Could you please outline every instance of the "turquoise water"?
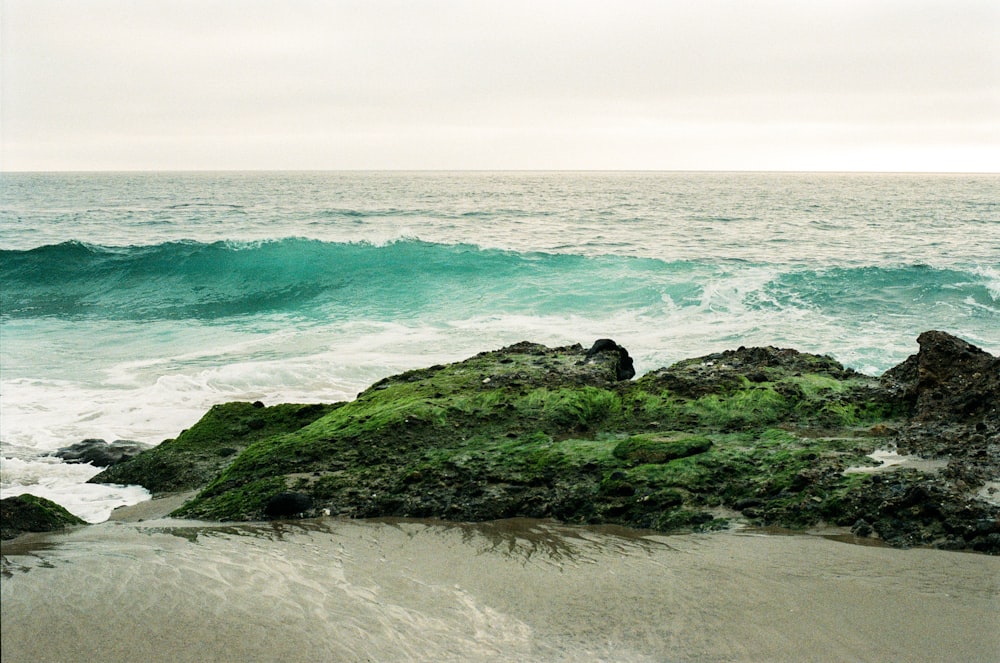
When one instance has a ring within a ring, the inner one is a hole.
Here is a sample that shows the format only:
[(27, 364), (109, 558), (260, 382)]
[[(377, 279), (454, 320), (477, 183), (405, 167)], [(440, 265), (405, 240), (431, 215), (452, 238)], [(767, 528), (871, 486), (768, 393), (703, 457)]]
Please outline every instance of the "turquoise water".
[(828, 354), (861, 371), (877, 375), (916, 350), (915, 336), (931, 327), (950, 331), (991, 352), (1000, 351), (1000, 177), (984, 175), (880, 175), (615, 173), (147, 173), (139, 174), (3, 174), (0, 240), (3, 483), (3, 495), (28, 490), (53, 497), (95, 520), (112, 504), (136, 497), (80, 492), (83, 471), (39, 456), (86, 437), (125, 438), (155, 443), (190, 425), (213, 403), (227, 400), (326, 401), (347, 399), (384, 375), (467, 356), (523, 339), (558, 345), (610, 336), (629, 349), (641, 373), (684, 358), (742, 345), (775, 345)]

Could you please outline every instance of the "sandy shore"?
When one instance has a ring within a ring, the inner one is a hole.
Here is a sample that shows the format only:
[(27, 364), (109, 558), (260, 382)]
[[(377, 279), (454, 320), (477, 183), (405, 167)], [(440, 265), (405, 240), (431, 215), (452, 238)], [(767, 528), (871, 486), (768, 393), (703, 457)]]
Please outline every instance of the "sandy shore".
[(118, 507), (111, 514), (107, 520), (117, 522), (139, 522), (164, 518), (194, 496), (198, 491), (189, 491), (170, 494), (143, 501), (133, 505)]
[(1000, 558), (975, 554), (851, 545), (816, 536), (778, 536), (747, 532), (667, 536), (614, 528), (578, 528), (525, 520), (478, 524), (324, 520), (215, 526), (163, 519), (129, 523), (123, 517), (155, 516), (166, 501), (118, 514), (117, 521), (3, 546), (2, 641), (4, 663), (51, 661), (480, 661), (996, 661), (1000, 652)]

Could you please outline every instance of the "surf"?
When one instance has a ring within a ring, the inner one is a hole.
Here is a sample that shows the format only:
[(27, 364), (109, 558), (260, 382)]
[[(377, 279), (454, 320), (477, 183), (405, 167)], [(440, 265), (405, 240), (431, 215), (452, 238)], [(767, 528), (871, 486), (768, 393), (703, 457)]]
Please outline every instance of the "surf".
[(989, 267), (937, 268), (925, 265), (845, 266), (816, 269), (738, 260), (696, 261), (566, 253), (526, 252), (406, 239), (384, 242), (330, 242), (300, 237), (257, 241), (175, 241), (143, 246), (114, 247), (72, 241), (25, 250), (4, 250), (0, 255), (2, 311), (4, 318), (97, 318), (113, 320), (217, 320), (276, 313), (327, 319), (403, 319), (427, 316), (438, 319), (459, 319), (499, 312), (533, 315), (561, 315), (613, 310), (660, 314), (673, 308), (768, 310), (800, 307), (845, 315), (866, 315), (877, 309), (948, 306), (994, 315), (1000, 312), (996, 272)]

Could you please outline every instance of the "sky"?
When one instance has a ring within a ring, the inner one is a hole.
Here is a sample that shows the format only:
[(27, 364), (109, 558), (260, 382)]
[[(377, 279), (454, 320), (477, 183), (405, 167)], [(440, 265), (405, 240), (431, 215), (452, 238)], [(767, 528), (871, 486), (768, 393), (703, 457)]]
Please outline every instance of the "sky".
[(1000, 1), (996, 0), (188, 0), (0, 0), (0, 170), (389, 170), (744, 170), (1000, 172)]

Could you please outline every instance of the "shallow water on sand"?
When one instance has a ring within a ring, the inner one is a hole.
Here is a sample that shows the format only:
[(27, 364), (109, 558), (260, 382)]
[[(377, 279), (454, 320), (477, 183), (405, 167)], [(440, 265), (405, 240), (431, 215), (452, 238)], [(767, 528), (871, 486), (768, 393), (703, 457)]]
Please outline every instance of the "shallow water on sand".
[(416, 521), (353, 521), (322, 519), (292, 523), (217, 525), (171, 520), (105, 523), (60, 534), (20, 538), (3, 546), (2, 651), (4, 662), (43, 661), (525, 661), (995, 660), (1000, 652), (1000, 559), (980, 555), (848, 545), (817, 536), (776, 536), (750, 532), (668, 536), (617, 528), (583, 528), (522, 519), (475, 525)]

